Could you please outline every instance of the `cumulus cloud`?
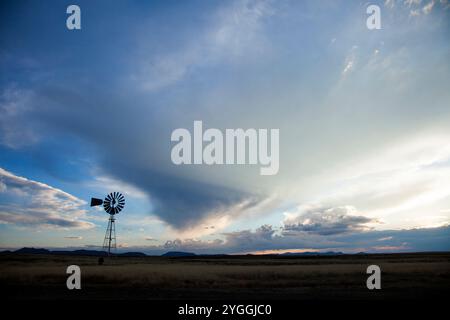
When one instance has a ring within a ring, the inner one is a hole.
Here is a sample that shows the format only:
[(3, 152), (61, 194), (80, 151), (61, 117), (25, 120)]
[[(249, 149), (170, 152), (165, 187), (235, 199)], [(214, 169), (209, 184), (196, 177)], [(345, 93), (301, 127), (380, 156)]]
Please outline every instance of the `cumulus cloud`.
[(252, 252), (258, 250), (274, 250), (300, 248), (327, 248), (336, 247), (339, 243), (333, 240), (327, 239), (321, 236), (303, 233), (292, 236), (285, 236), (280, 234), (280, 230), (270, 225), (263, 225), (254, 230), (241, 230), (222, 234), (223, 238), (218, 238), (210, 240), (194, 239), (178, 239), (166, 241), (163, 246), (154, 246), (148, 247), (144, 250), (168, 250), (191, 251), (199, 253), (227, 253), (238, 254)]
[[(171, 250), (194, 252), (200, 254), (234, 254), (280, 252), (325, 251), (339, 251), (347, 253), (368, 252), (384, 252), (395, 251), (399, 252), (430, 251), (448, 251), (450, 247), (449, 235), (450, 227), (428, 228), (404, 230), (397, 230), (354, 232), (342, 234), (321, 235), (304, 232), (281, 234), (275, 227), (268, 225), (264, 225), (254, 230), (245, 230), (227, 233), (224, 239), (203, 240), (195, 239), (179, 239), (168, 241), (162, 245), (143, 246), (134, 248), (151, 254), (159, 254)], [(379, 245), (381, 240), (384, 245)]]
[(301, 209), (299, 213), (286, 213), (286, 218), (284, 221), (284, 225), (283, 234), (290, 234), (298, 232), (305, 232), (323, 235), (332, 235), (351, 232), (368, 230), (369, 228), (367, 224), (376, 222), (376, 220), (363, 216), (356, 215), (356, 208), (349, 206), (344, 206), (340, 207), (318, 207), (308, 208), (305, 210)]
[(41, 227), (57, 229), (89, 229), (95, 226), (90, 222), (83, 220), (86, 212), (83, 208), (86, 202), (66, 192), (43, 183), (18, 176), (1, 168), (0, 169), (0, 180), (3, 186), (0, 196), (0, 223), (5, 224), (11, 224), (16, 226), (35, 227)]

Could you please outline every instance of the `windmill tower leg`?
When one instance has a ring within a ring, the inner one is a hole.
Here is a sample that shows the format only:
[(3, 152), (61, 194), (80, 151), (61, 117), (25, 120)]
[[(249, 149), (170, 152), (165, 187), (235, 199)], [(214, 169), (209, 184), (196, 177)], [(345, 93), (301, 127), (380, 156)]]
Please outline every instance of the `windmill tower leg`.
[(108, 255), (109, 256), (111, 252), (111, 248), (115, 249), (116, 247), (116, 242), (115, 223), (115, 219), (113, 215), (110, 215), (109, 222), (108, 220), (108, 225), (105, 236), (103, 244), (103, 250), (107, 251)]

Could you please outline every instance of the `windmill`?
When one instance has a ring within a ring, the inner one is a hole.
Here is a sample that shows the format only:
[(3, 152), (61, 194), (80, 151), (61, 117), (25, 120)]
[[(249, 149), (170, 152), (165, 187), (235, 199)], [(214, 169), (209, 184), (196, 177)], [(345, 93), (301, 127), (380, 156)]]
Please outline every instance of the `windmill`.
[(95, 198), (91, 198), (91, 206), (98, 206), (103, 204), (104, 209), (109, 215), (109, 219), (107, 228), (103, 244), (103, 250), (108, 252), (109, 256), (111, 252), (111, 248), (116, 249), (116, 243), (115, 220), (115, 215), (119, 213), (124, 207), (125, 203), (125, 198), (121, 193), (117, 192), (112, 192), (106, 196), (104, 200)]

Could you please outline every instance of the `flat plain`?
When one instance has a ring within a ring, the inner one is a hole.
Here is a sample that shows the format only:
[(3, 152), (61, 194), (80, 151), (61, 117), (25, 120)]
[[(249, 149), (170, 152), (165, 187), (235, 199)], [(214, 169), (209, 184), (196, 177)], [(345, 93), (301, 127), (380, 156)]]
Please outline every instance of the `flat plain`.
[[(212, 256), (178, 257), (106, 257), (103, 265), (98, 265), (98, 258), (93, 256), (0, 254), (0, 283), (4, 295), (9, 299), (15, 300), (38, 299), (91, 299), (188, 300), (214, 300), (222, 299), (245, 300), (359, 300), (386, 299), (391, 300), (444, 298), (450, 294), (450, 253), (372, 254), (321, 256)], [(81, 290), (68, 290), (66, 286), (66, 268), (70, 265), (78, 265), (81, 269)], [(381, 267), (381, 290), (368, 290), (366, 286), (367, 277), (366, 270), (372, 263)]]

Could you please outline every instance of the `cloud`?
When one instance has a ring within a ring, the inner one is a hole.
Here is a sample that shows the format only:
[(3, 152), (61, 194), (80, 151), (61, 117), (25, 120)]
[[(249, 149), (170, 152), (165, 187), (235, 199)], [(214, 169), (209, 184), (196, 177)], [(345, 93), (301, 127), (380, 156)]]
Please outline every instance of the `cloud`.
[(96, 176), (94, 182), (90, 182), (89, 185), (91, 188), (95, 188), (97, 190), (102, 189), (106, 193), (111, 192), (111, 190), (120, 190), (120, 192), (128, 197), (147, 199), (148, 195), (142, 190), (128, 183), (122, 181), (117, 178), (110, 176)]
[(82, 200), (70, 194), (46, 184), (15, 175), (12, 173), (0, 168), (0, 180), (3, 187), (0, 193), (0, 223), (5, 224), (37, 228), (68, 229), (89, 229), (94, 227), (93, 223), (82, 220), (86, 212), (82, 208), (86, 203)]
[(0, 95), (0, 143), (11, 148), (15, 149), (36, 143), (39, 139), (35, 129), (29, 126), (18, 125), (23, 121), (32, 106), (31, 100), (33, 99), (33, 95), (32, 91), (17, 88), (15, 85), (11, 85), (3, 90)]
[(395, 0), (385, 0), (384, 5), (387, 7), (392, 9), (395, 5)]
[[(61, 135), (76, 135), (95, 147), (96, 156), (99, 162), (97, 168), (102, 168), (95, 172), (96, 179), (87, 186), (105, 190), (105, 186), (117, 188), (135, 198), (148, 198), (151, 203), (145, 211), (157, 215), (176, 230), (191, 229), (199, 226), (204, 223), (213, 224), (207, 220), (229, 218), (250, 212), (269, 196), (236, 189), (214, 181), (209, 182), (196, 180), (196, 177), (187, 177), (176, 173), (179, 168), (174, 168), (166, 155), (170, 155), (170, 132), (170, 124), (163, 129), (159, 127), (161, 120), (156, 116), (147, 117), (149, 111), (139, 106), (129, 109), (124, 116), (122, 112), (126, 102), (103, 96), (100, 90), (95, 97), (85, 97), (77, 92), (60, 88), (52, 88), (34, 92), (34, 99), (29, 101), (27, 117), (14, 120), (17, 127), (26, 127), (27, 123), (40, 122), (45, 129), (39, 132), (48, 136)], [(92, 121), (88, 119), (101, 118), (106, 111), (109, 115), (107, 122)], [(125, 123), (133, 123), (133, 126), (125, 126), (123, 131), (119, 130), (110, 131), (111, 127), (123, 127)], [(204, 227), (196, 229), (204, 232)], [(189, 172), (190, 168), (182, 168)], [(160, 150), (162, 144), (165, 150)]]
[[(200, 254), (218, 254), (222, 253), (235, 254), (277, 252), (330, 251), (339, 251), (347, 253), (368, 252), (391, 252), (446, 251), (450, 250), (450, 243), (449, 238), (450, 226), (445, 227), (420, 229), (375, 231), (354, 232), (342, 234), (319, 235), (306, 232), (300, 232), (293, 234), (280, 234), (280, 230), (268, 225), (264, 225), (254, 230), (246, 230), (224, 233), (225, 239), (202, 240), (196, 239), (179, 239), (168, 241), (164, 245), (137, 246), (132, 249), (152, 254), (159, 254), (173, 250), (194, 252)], [(382, 238), (383, 245), (379, 245)]]
[(434, 0), (431, 1), (422, 8), (423, 13), (425, 14), (429, 14), (432, 10), (434, 6), (435, 2)]
[(402, 245), (396, 246), (376, 246), (372, 247), (375, 251), (386, 252), (390, 252), (388, 251), (395, 252), (401, 252), (410, 249), (407, 245), (407, 243), (403, 243)]
[(410, 7), (413, 5), (419, 5), (421, 2), (421, 0), (405, 0), (404, 3), (406, 5)]
[(301, 209), (299, 213), (286, 213), (286, 218), (284, 222), (283, 234), (293, 234), (299, 232), (305, 232), (322, 235), (332, 235), (352, 232), (369, 230), (370, 228), (367, 224), (376, 222), (376, 220), (361, 216), (355, 215), (356, 209), (350, 206), (332, 207), (316, 207)]
[(384, 228), (421, 227), (444, 225), (450, 221), (449, 216), (439, 212), (450, 194), (449, 184), (450, 170), (450, 151), (449, 136), (445, 134), (422, 134), (418, 136), (412, 136), (405, 141), (395, 143), (391, 141), (391, 146), (385, 149), (375, 150), (372, 155), (366, 155), (363, 160), (356, 157), (341, 168), (336, 168), (335, 172), (340, 172), (341, 177), (335, 177), (336, 183), (329, 182), (329, 190), (333, 190), (320, 197), (320, 202), (332, 207), (339, 203), (348, 203), (362, 210), (364, 216), (374, 218), (385, 223)]
[(269, 1), (261, 0), (239, 0), (229, 2), (226, 7), (221, 8), (212, 14), (213, 20), (205, 32), (194, 36), (184, 48), (179, 49), (175, 52), (169, 52), (148, 58), (142, 62), (141, 71), (133, 76), (140, 84), (143, 89), (150, 91), (157, 91), (163, 88), (177, 83), (185, 78), (191, 73), (201, 68), (215, 65), (219, 63), (237, 62), (241, 63), (245, 55), (257, 54), (262, 52), (261, 26), (263, 19), (274, 13)]
[(345, 59), (344, 65), (344, 69), (342, 71), (342, 77), (344, 77), (348, 74), (353, 71), (356, 65), (357, 54), (358, 46), (354, 45), (351, 49), (347, 55)]
[[(448, 130), (447, 52), (440, 42), (445, 33), (439, 20), (423, 29), (411, 29), (413, 24), (401, 20), (382, 37), (386, 44), (382, 49), (377, 32), (368, 37), (364, 22), (358, 35), (353, 16), (343, 12), (342, 21), (356, 32), (339, 32), (339, 24), (330, 25), (317, 18), (300, 22), (299, 14), (310, 11), (303, 6), (277, 6), (271, 2), (236, 1), (206, 12), (201, 18), (209, 17), (180, 36), (165, 33), (160, 37), (140, 34), (134, 41), (152, 46), (174, 41), (174, 47), (149, 52), (144, 59), (132, 59), (137, 55), (129, 44), (129, 33), (116, 33), (115, 50), (103, 51), (103, 43), (92, 43), (92, 50), (66, 56), (64, 63), (53, 61), (42, 67), (51, 71), (51, 75), (39, 82), (23, 81), (21, 89), (4, 93), (4, 105), (16, 106), (17, 112), (0, 114), (1, 130), (6, 127), (11, 134), (1, 133), (2, 143), (13, 147), (37, 137), (52, 141), (59, 139), (70, 146), (69, 151), (56, 148), (44, 151), (49, 158), (64, 153), (76, 159), (75, 139), (92, 147), (92, 156), (101, 171), (95, 174), (105, 184), (114, 182), (117, 188), (134, 187), (131, 192), (149, 197), (151, 206), (144, 206), (135, 220), (139, 224), (144, 214), (154, 214), (178, 231), (187, 229), (182, 238), (210, 235), (248, 215), (247, 225), (253, 227), (268, 213), (280, 214), (286, 209), (259, 205), (277, 193), (280, 206), (318, 201), (326, 208), (336, 208), (348, 204), (359, 209), (358, 216), (383, 219), (385, 227), (424, 226), (424, 221), (410, 220), (443, 210), (441, 203), (446, 200), (449, 177), (445, 157), (429, 157), (447, 150), (447, 138), (422, 141), (420, 130), (441, 124)], [(170, 134), (172, 129), (190, 126), (197, 117), (212, 127), (223, 128), (248, 127), (280, 127), (280, 158), (283, 166), (278, 176), (265, 179), (254, 176), (251, 168), (241, 166), (175, 167), (170, 163)], [(352, 220), (346, 215), (341, 229), (317, 217), (314, 222), (332, 232), (363, 228), (364, 220)], [(332, 93), (333, 74), (337, 77), (347, 76), (337, 95)], [(36, 46), (22, 52), (37, 52), (35, 57), (48, 56), (49, 46)], [(134, 81), (123, 83), (133, 66), (142, 71)], [(270, 63), (253, 64), (255, 60), (266, 57), (268, 52), (277, 54)], [(427, 39), (430, 50), (418, 50), (413, 44)], [(328, 21), (337, 12), (322, 10), (319, 15)], [(137, 17), (132, 27), (138, 29), (149, 16)], [(180, 31), (187, 21), (180, 16), (173, 28)], [(381, 49), (368, 68), (366, 63), (376, 47)], [(41, 145), (39, 140), (28, 150), (33, 157)], [(312, 236), (320, 229), (297, 232)], [(327, 42), (332, 36), (338, 39), (331, 47)], [(411, 144), (411, 149), (405, 153), (402, 146)], [(404, 137), (412, 143), (397, 142)], [(67, 81), (67, 74), (77, 75)], [(392, 147), (393, 151), (385, 152), (386, 146)], [(149, 90), (137, 90), (141, 85)], [(321, 41), (327, 46), (322, 51)]]

